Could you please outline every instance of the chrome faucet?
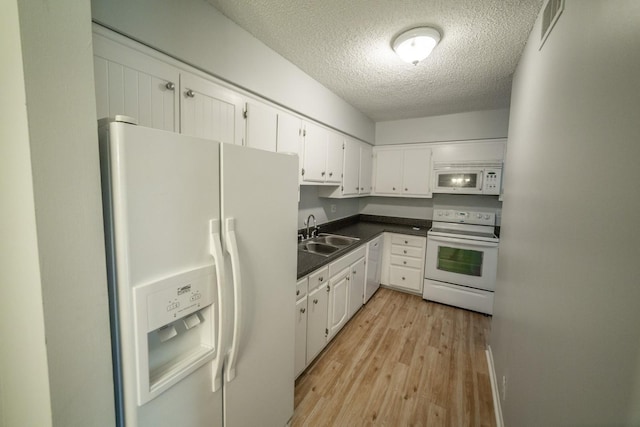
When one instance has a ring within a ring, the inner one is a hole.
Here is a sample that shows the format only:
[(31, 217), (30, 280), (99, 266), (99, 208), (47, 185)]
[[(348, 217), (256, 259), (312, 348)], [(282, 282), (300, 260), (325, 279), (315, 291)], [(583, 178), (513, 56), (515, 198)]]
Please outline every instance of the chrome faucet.
[(312, 214), (310, 214), (307, 219), (304, 225), (306, 226), (306, 237), (307, 239), (313, 236), (311, 235), (310, 234), (310, 222), (311, 218), (313, 218), (314, 230), (315, 232), (317, 230), (317, 226), (315, 216)]

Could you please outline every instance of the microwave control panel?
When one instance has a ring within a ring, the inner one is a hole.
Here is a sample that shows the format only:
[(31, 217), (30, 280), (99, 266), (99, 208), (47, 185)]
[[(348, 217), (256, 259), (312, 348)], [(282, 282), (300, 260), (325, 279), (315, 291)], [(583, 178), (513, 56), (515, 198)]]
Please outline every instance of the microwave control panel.
[(483, 194), (498, 195), (500, 194), (501, 174), (501, 169), (485, 169), (484, 173), (483, 188)]

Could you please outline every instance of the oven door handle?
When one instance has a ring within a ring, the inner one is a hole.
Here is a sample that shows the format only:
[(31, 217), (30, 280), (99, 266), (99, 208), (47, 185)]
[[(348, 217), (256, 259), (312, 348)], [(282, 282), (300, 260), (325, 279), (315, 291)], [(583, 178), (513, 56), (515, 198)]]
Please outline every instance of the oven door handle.
[(450, 237), (428, 236), (427, 242), (431, 241), (447, 243), (455, 243), (467, 245), (472, 246), (485, 247), (489, 248), (498, 247), (498, 242), (489, 242), (477, 240), (473, 240), (456, 238)]

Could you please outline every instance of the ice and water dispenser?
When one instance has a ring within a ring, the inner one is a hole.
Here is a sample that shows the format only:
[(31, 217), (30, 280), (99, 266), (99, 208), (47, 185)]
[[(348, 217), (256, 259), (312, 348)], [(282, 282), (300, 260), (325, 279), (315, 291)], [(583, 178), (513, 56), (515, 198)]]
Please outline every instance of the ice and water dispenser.
[(135, 340), (137, 365), (138, 395), (138, 405), (143, 405), (215, 357), (216, 351), (217, 311), (218, 307), (214, 266), (210, 265), (185, 272), (147, 284), (135, 287), (133, 291), (133, 310), (135, 318)]

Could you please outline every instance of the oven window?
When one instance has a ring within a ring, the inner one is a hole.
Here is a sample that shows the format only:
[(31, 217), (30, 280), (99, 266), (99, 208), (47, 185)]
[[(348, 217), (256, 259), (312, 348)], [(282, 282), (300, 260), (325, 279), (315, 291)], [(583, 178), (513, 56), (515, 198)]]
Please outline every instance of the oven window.
[(478, 173), (439, 173), (438, 176), (438, 187), (445, 187), (468, 188), (476, 188)]
[(439, 246), (438, 250), (437, 269), (449, 272), (480, 277), (482, 273), (483, 252), (474, 250), (457, 248), (444, 246)]

